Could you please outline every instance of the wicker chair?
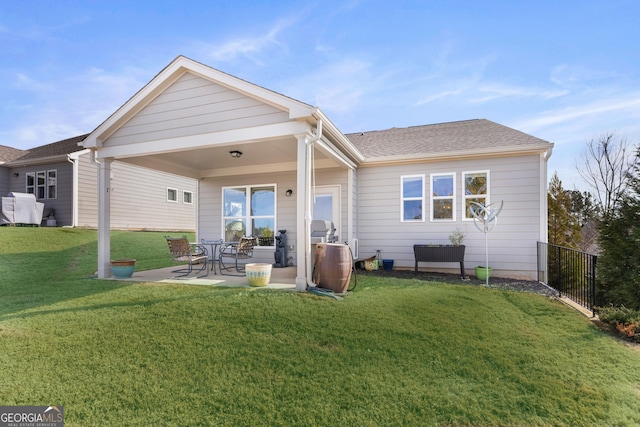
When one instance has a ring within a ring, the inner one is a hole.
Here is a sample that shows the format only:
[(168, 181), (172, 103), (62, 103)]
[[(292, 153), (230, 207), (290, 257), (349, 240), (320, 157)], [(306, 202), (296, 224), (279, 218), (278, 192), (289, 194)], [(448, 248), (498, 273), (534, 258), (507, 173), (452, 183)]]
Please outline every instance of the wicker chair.
[(191, 244), (186, 237), (181, 237), (177, 238), (166, 236), (165, 237), (168, 244), (171, 257), (173, 262), (182, 264), (187, 263), (187, 267), (174, 270), (172, 270), (172, 273), (184, 273), (178, 276), (179, 277), (187, 276), (194, 271), (194, 265), (202, 265), (199, 269), (195, 270), (196, 274), (206, 271), (204, 275), (197, 277), (203, 277), (208, 275), (207, 263), (208, 261), (208, 256), (206, 247), (196, 244)]
[[(220, 274), (237, 275), (245, 275), (244, 264), (238, 262), (241, 260), (247, 260), (253, 258), (253, 250), (257, 243), (257, 238), (253, 237), (241, 237), (238, 242), (227, 243), (221, 246), (218, 257)], [(225, 265), (223, 260), (226, 259), (233, 260), (233, 264)], [(234, 270), (238, 274), (229, 274), (224, 272)]]

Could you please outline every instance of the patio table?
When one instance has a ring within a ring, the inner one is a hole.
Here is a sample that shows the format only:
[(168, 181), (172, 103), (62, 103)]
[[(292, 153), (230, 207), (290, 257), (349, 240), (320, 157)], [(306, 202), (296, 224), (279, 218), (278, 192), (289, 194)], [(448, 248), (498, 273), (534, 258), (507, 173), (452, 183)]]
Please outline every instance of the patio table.
[(220, 246), (226, 243), (222, 239), (214, 240), (201, 239), (201, 245), (207, 245), (211, 247), (211, 269), (214, 273), (214, 275), (217, 275), (216, 266), (216, 261), (217, 263), (216, 257), (217, 251), (219, 246)]

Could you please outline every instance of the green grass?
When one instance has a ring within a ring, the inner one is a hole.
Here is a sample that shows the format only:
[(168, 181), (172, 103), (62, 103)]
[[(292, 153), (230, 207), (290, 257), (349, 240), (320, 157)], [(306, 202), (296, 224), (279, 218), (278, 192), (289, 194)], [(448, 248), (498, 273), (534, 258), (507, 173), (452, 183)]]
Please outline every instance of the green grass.
[[(0, 232), (0, 396), (1, 405), (64, 405), (67, 426), (189, 426), (210, 425), (233, 426), (313, 425), (324, 426), (452, 426), (631, 426), (640, 424), (640, 354), (598, 330), (587, 319), (559, 303), (536, 295), (414, 280), (359, 276), (357, 289), (341, 302), (308, 294), (250, 288), (223, 288), (95, 280), (96, 232), (87, 230), (1, 227)], [(113, 232), (113, 258), (133, 257), (138, 260), (136, 268), (155, 268), (170, 264), (163, 233)]]

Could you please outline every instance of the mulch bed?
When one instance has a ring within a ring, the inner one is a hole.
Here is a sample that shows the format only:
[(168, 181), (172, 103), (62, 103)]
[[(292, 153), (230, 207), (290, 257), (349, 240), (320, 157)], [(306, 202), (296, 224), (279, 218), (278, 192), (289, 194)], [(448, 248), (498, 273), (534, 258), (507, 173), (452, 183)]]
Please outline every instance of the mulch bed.
[[(357, 269), (355, 274), (363, 276), (392, 277), (408, 279), (414, 279), (464, 285), (487, 287), (485, 281), (476, 279), (475, 276), (468, 276), (463, 280), (460, 275), (432, 272), (426, 272), (420, 271), (416, 273), (412, 270), (406, 269), (395, 269), (390, 271), (381, 269), (370, 271), (363, 269)], [(551, 297), (555, 297), (558, 293), (554, 290), (543, 284), (536, 281), (531, 281), (505, 278), (489, 277), (489, 288), (526, 292), (529, 292)]]

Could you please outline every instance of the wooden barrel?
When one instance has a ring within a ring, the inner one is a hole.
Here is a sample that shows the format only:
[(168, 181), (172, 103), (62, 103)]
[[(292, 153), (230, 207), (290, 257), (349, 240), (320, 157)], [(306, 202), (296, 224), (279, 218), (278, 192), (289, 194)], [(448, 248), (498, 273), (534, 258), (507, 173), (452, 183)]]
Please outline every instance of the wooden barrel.
[(332, 243), (318, 243), (316, 246), (316, 259), (313, 277), (313, 281), (319, 287), (332, 290), (336, 293), (345, 293), (349, 285), (352, 269), (352, 256), (348, 245)]

